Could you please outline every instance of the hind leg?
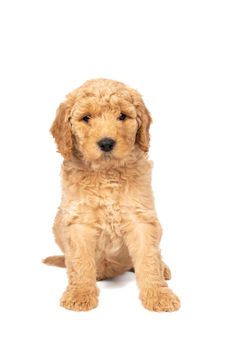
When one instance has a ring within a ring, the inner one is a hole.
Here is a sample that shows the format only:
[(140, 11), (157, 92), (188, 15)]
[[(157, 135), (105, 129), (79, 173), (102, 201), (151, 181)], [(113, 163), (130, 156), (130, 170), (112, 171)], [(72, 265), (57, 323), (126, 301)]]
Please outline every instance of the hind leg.
[(62, 236), (62, 234), (64, 230), (64, 225), (62, 219), (62, 213), (61, 209), (58, 209), (58, 211), (55, 217), (54, 223), (53, 226), (53, 231), (55, 238), (55, 240), (57, 244), (60, 248), (63, 253), (64, 251), (64, 244)]
[(165, 280), (170, 280), (171, 278), (172, 277), (170, 268), (162, 261), (163, 267), (163, 273)]

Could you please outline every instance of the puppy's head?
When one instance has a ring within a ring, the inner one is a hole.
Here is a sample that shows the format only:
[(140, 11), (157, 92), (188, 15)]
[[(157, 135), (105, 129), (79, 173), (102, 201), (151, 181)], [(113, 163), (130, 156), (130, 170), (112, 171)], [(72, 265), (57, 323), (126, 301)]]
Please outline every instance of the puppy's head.
[(105, 79), (89, 80), (83, 85), (69, 94), (65, 102), (60, 105), (57, 111), (56, 117), (51, 128), (51, 132), (55, 139), (59, 151), (65, 159), (68, 159), (74, 154), (81, 157), (88, 162), (103, 162), (109, 159), (121, 160), (128, 156), (138, 146), (143, 152), (147, 152), (149, 147), (149, 128), (151, 121), (150, 115), (139, 93), (120, 82)]

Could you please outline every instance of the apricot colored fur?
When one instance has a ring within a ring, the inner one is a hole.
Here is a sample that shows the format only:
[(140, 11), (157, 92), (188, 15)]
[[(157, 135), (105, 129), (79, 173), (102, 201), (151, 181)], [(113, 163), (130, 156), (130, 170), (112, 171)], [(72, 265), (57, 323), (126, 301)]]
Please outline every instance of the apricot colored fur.
[[(173, 311), (178, 309), (180, 305), (178, 297), (169, 289), (165, 280), (171, 277), (169, 268), (162, 261), (159, 247), (162, 231), (155, 209), (151, 185), (151, 175), (152, 163), (148, 160), (150, 115), (139, 93), (120, 82), (105, 79), (89, 80), (79, 88), (70, 93), (58, 109), (51, 131), (57, 144), (58, 150), (64, 158), (61, 174), (62, 178), (62, 200), (53, 227), (56, 241), (65, 256), (49, 257), (43, 261), (48, 264), (67, 268), (68, 278), (68, 286), (61, 299), (61, 306), (76, 311), (93, 309), (98, 303), (98, 289), (95, 281), (113, 277), (134, 268), (142, 302), (147, 309), (155, 311)], [(116, 145), (112, 151), (107, 153), (101, 151), (97, 144), (100, 139), (106, 137), (116, 140)], [(123, 112), (127, 117), (123, 122), (117, 118)], [(82, 118), (90, 115), (89, 121), (85, 122)]]

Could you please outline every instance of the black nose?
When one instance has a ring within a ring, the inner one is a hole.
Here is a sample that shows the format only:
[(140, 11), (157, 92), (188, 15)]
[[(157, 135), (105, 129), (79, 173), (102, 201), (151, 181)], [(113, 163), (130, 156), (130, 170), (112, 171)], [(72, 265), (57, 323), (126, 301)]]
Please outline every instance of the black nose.
[(107, 152), (109, 152), (114, 148), (115, 142), (113, 139), (109, 138), (105, 138), (101, 139), (98, 143), (98, 145), (102, 151)]

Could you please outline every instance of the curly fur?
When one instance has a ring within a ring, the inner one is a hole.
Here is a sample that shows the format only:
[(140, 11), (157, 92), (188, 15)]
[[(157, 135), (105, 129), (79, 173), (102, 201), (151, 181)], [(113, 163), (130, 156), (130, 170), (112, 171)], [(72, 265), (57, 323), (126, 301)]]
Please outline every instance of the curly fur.
[[(67, 268), (68, 278), (68, 286), (61, 300), (61, 305), (74, 311), (88, 310), (98, 306), (98, 291), (95, 281), (113, 277), (134, 268), (142, 302), (147, 309), (157, 311), (173, 311), (178, 309), (180, 305), (178, 297), (168, 288), (165, 280), (171, 277), (169, 268), (162, 262), (159, 246), (162, 233), (160, 224), (155, 211), (151, 183), (151, 162), (146, 158), (149, 147), (149, 131), (151, 117), (139, 93), (120, 82), (104, 79), (90, 80), (69, 94), (59, 108), (51, 130), (57, 144), (58, 150), (64, 158), (62, 169), (62, 199), (53, 227), (56, 241), (65, 255), (46, 258), (45, 263)], [(97, 142), (104, 137), (116, 139), (116, 145), (110, 153), (106, 154), (99, 149)], [(118, 118), (121, 112), (127, 115), (127, 119), (121, 122)], [(86, 115), (90, 116), (89, 122), (85, 123), (82, 118)]]

